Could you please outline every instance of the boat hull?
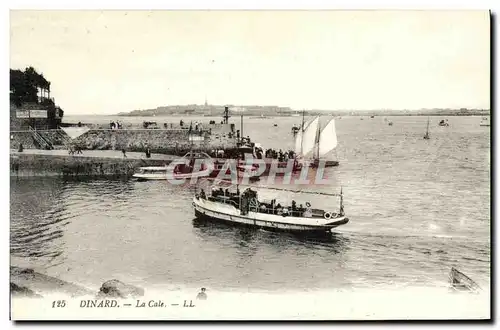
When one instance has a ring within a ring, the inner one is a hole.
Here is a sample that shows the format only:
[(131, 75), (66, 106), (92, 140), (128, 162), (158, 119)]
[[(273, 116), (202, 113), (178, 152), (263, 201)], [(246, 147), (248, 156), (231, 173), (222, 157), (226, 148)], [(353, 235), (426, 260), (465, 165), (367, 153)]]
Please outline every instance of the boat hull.
[(207, 177), (210, 175), (210, 171), (204, 170), (205, 171), (200, 171), (192, 173), (175, 173), (167, 175), (166, 173), (153, 174), (147, 173), (136, 173), (131, 177), (138, 179), (139, 181), (158, 180), (176, 180)]
[[(330, 234), (333, 229), (341, 225), (348, 223), (349, 219), (344, 217), (333, 219), (327, 223), (314, 218), (307, 218), (285, 217), (254, 212), (250, 212), (245, 216), (238, 214), (239, 210), (230, 206), (224, 208), (216, 209), (207, 206), (195, 198), (193, 204), (196, 218), (201, 219), (225, 223), (233, 225), (244, 226), (260, 229), (306, 234)], [(274, 220), (279, 218), (282, 221)]]
[[(325, 161), (324, 166), (327, 167), (334, 167), (339, 166), (339, 162), (337, 161)], [(311, 162), (309, 167), (316, 168), (320, 165), (319, 164), (318, 162)]]

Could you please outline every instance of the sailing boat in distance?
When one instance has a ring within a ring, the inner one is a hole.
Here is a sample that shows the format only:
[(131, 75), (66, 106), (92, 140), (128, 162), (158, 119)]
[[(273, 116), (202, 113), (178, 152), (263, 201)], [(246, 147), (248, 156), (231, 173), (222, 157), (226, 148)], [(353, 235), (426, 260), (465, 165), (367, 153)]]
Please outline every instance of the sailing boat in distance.
[[(330, 119), (322, 130), (320, 126), (320, 117), (318, 116), (307, 124), (303, 125), (301, 131), (300, 129), (296, 137), (296, 154), (303, 159), (312, 158), (311, 167), (318, 167), (320, 160), (324, 159), (327, 155), (336, 148), (338, 143), (337, 138), (334, 119)], [(340, 165), (338, 161), (328, 160), (324, 162), (326, 167), (336, 166)]]
[(427, 140), (431, 139), (430, 138), (429, 133), (429, 118), (428, 116), (427, 127), (426, 134), (424, 135), (424, 139)]

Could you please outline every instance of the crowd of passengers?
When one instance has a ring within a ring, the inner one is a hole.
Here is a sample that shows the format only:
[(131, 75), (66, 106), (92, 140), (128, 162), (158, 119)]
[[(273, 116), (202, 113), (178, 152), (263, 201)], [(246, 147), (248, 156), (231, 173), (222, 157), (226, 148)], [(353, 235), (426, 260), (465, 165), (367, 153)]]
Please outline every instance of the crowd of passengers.
[[(311, 212), (310, 203), (306, 203), (306, 208), (301, 203), (298, 207), (293, 199), (291, 203), (291, 207), (282, 206), (280, 203), (276, 203), (276, 199), (272, 199), (270, 203), (263, 202), (259, 203), (259, 211), (262, 213), (266, 213), (286, 216), (287, 215), (292, 215), (306, 217), (311, 217)], [(212, 189), (211, 198), (217, 198), (222, 197), (234, 202), (234, 205), (239, 205), (240, 201), (240, 192), (238, 188), (237, 188), (236, 192), (231, 192), (227, 189), (220, 188), (218, 189)], [(203, 189), (202, 189), (199, 196), (203, 199), (207, 199), (207, 197)]]
[[(268, 158), (269, 159), (276, 159), (280, 162), (286, 162), (290, 159), (295, 159), (295, 154), (293, 150), (286, 151), (271, 149), (267, 149), (265, 150), (259, 147), (255, 147), (253, 152), (253, 156), (258, 159)], [(210, 157), (218, 158), (242, 159), (243, 155), (237, 150), (226, 150), (214, 149), (209, 152)]]
[(264, 151), (262, 148), (256, 147), (254, 150), (254, 156), (258, 159), (267, 158), (272, 159), (276, 159), (280, 162), (285, 162), (289, 160), (290, 159), (294, 159), (295, 155), (294, 151), (290, 150), (289, 151), (277, 150), (271, 148)]

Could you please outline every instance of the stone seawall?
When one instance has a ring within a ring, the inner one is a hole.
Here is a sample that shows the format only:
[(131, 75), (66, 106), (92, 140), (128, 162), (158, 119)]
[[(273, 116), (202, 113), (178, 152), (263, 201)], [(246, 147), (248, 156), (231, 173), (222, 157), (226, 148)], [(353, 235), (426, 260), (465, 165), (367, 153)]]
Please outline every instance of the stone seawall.
[(81, 176), (124, 176), (128, 177), (135, 173), (139, 167), (148, 166), (162, 166), (171, 162), (176, 157), (164, 155), (152, 155), (152, 158), (145, 158), (144, 153), (127, 153), (127, 158), (124, 158), (121, 152), (111, 151), (85, 151), (83, 155), (74, 156), (66, 154), (64, 150), (53, 150), (49, 151), (37, 150), (27, 150), (21, 153), (11, 150), (10, 157), (10, 176), (60, 176), (64, 177)]
[(10, 136), (11, 136), (10, 141), (10, 148), (12, 149), (16, 149), (18, 148), (20, 144), (22, 144), (24, 148), (35, 149), (40, 147), (37, 145), (32, 132), (28, 131), (11, 131)]
[[(236, 139), (233, 137), (229, 138), (229, 125), (216, 125), (209, 131), (189, 133), (189, 130), (183, 129), (118, 129), (114, 130), (106, 129), (92, 129), (72, 141), (72, 143), (77, 144), (85, 150), (121, 150), (143, 152), (147, 145), (153, 153), (176, 154), (183, 154), (190, 150), (192, 146), (199, 150), (208, 151), (214, 149), (230, 149), (236, 147)], [(17, 149), (21, 142), (25, 148), (40, 148), (31, 131), (11, 131), (11, 136), (10, 145), (11, 149)], [(41, 130), (36, 131), (45, 138), (52, 142), (55, 147), (59, 146), (63, 147), (66, 142), (64, 138), (64, 131), (58, 130)]]
[[(172, 153), (176, 154), (183, 151), (189, 151), (191, 144), (188, 131), (184, 130), (160, 130), (138, 129), (132, 130), (91, 130), (74, 140), (74, 143), (78, 144), (85, 149), (92, 150), (120, 150), (135, 151), (140, 152), (145, 150), (147, 145), (154, 153)], [(203, 149), (207, 149), (210, 141), (206, 137), (196, 133), (195, 137), (200, 141), (193, 141), (193, 146)]]

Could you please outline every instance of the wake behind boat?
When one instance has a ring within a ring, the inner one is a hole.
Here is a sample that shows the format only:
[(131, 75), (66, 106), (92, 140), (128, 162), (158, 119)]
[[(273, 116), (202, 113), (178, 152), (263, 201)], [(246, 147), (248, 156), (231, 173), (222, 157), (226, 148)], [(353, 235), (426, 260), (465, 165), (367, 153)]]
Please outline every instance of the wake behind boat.
[(235, 192), (220, 188), (212, 191), (209, 196), (202, 190), (194, 196), (192, 204), (197, 218), (220, 221), (235, 224), (242, 225), (274, 231), (284, 231), (308, 234), (329, 234), (333, 228), (348, 223), (349, 219), (345, 216), (343, 206), (343, 193), (338, 194), (316, 193), (331, 196), (340, 197), (340, 205), (338, 213), (326, 210), (312, 208), (311, 204), (307, 202), (304, 207), (292, 201), (291, 205), (282, 205), (274, 199), (270, 201), (260, 200), (257, 191), (251, 188), (247, 188), (241, 194), (237, 185)]
[(426, 140), (429, 140), (430, 139), (429, 130), (429, 126), (430, 120), (428, 116), (427, 127), (426, 132), (423, 138)]
[(469, 291), (476, 292), (481, 290), (480, 286), (470, 278), (466, 275), (454, 267), (452, 267), (450, 272), (449, 275), (450, 283), (453, 289), (457, 290), (458, 291)]

